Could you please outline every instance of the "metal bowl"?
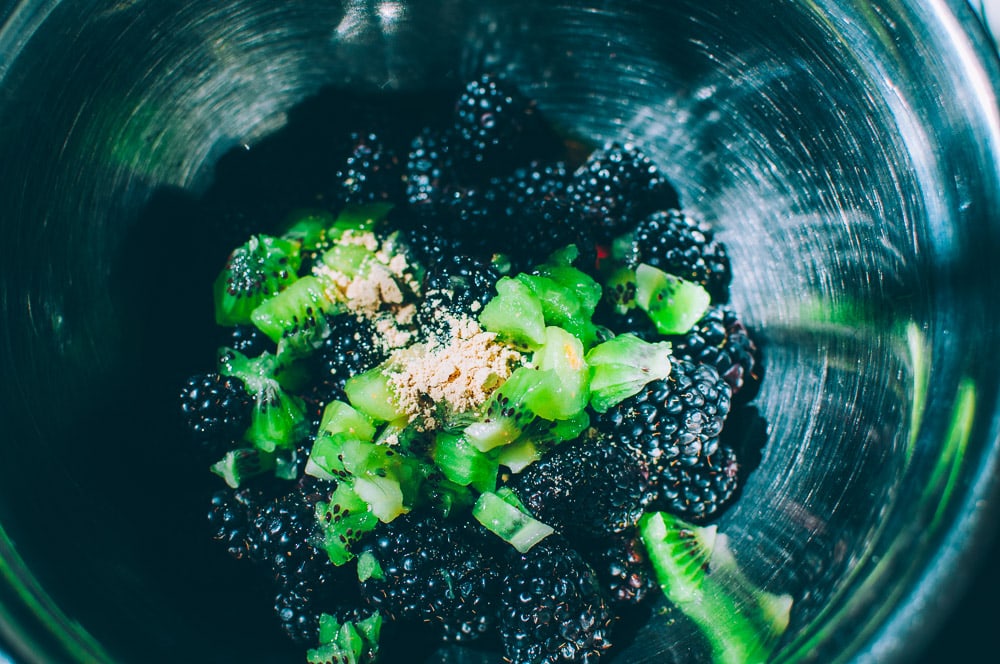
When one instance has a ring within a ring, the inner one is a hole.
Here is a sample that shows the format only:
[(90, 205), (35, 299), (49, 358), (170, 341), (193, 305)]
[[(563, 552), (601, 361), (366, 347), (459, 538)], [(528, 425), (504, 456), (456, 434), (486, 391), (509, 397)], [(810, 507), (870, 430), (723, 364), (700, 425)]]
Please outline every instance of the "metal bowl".
[[(996, 94), (1000, 65), (962, 0), (738, 0), (653, 2), (315, 1), (25, 0), (0, 7), (0, 416), (0, 635), (17, 658), (28, 662), (301, 661), (270, 622), (270, 599), (246, 589), (245, 579), (206, 534), (203, 497), (211, 478), (179, 451), (172, 416), (176, 382), (208, 333), (209, 310), (198, 297), (219, 266), (215, 248), (199, 244), (198, 198), (227, 170), (221, 158), (240, 146), (254, 153), (270, 137), (322, 119), (317, 102), (345, 89), (387, 93), (445, 89), (480, 68), (504, 70), (562, 127), (597, 140), (627, 136), (647, 148), (676, 185), (687, 207), (713, 222), (734, 263), (733, 301), (765, 348), (766, 374), (754, 415), (766, 425), (767, 445), (738, 502), (717, 524), (748, 576), (767, 590), (794, 595), (791, 623), (773, 657), (778, 662), (909, 661), (965, 586), (996, 514), (1000, 404), (994, 352), (1000, 342), (1000, 133)], [(613, 661), (636, 663), (694, 659), (694, 642), (654, 617)], [(457, 649), (436, 654), (436, 662), (499, 661)], [(316, 143), (300, 136), (304, 176), (311, 172)]]

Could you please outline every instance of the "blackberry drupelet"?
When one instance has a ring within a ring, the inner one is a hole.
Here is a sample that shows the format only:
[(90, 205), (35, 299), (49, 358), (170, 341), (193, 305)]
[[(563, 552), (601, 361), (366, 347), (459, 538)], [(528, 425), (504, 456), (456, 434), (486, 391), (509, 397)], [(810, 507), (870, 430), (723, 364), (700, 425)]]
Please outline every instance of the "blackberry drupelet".
[(421, 623), (437, 626), (442, 639), (451, 642), (463, 642), (473, 640), (491, 631), (495, 625), (496, 569), (471, 534), (471, 530), (432, 514), (409, 514), (400, 517), (387, 524), (380, 524), (360, 554), (373, 556), (381, 572), (361, 582), (361, 596), (369, 606), (380, 611), (388, 619), (396, 622)]
[(417, 222), (406, 226), (400, 231), (400, 237), (406, 248), (411, 264), (414, 261), (425, 270), (447, 257), (460, 253), (461, 241), (442, 233), (439, 229), (432, 227), (426, 223)]
[(633, 144), (613, 142), (590, 154), (586, 162), (574, 173), (568, 189), (568, 194), (574, 214), (593, 229), (599, 241), (604, 242), (633, 229), (642, 218), (656, 210), (677, 207), (678, 201), (677, 194), (649, 157)]
[(310, 395), (311, 400), (323, 405), (334, 399), (344, 399), (344, 384), (352, 376), (372, 368), (385, 358), (385, 352), (375, 341), (375, 329), (369, 321), (349, 313), (341, 313), (326, 317), (331, 331), (318, 350), (316, 364), (318, 371), (314, 392)]
[(495, 285), (500, 275), (489, 263), (469, 256), (459, 254), (447, 257), (433, 265), (425, 274), (422, 285), (423, 302), (416, 313), (416, 322), (422, 332), (439, 339), (447, 339), (451, 336), (450, 318), (475, 317), (492, 298), (495, 293)]
[(412, 140), (405, 170), (405, 194), (410, 210), (428, 217), (435, 215), (439, 212), (439, 204), (447, 187), (453, 183), (455, 170), (451, 134), (431, 127), (426, 127)]
[(237, 378), (211, 372), (189, 376), (180, 393), (180, 408), (185, 425), (195, 438), (213, 447), (240, 436), (249, 424), (254, 401), (248, 393), (242, 381)]
[(227, 552), (236, 559), (249, 559), (250, 537), (250, 524), (270, 498), (270, 492), (258, 485), (252, 485), (234, 490), (227, 488), (213, 492), (208, 513), (208, 522), (214, 539), (225, 544)]
[(757, 349), (747, 330), (731, 307), (722, 305), (713, 305), (687, 334), (671, 339), (673, 355), (694, 362), (713, 366), (730, 386), (735, 400), (746, 382), (757, 382), (755, 373)]
[(392, 146), (388, 145), (378, 133), (373, 132), (351, 133), (352, 148), (336, 176), (343, 200), (348, 203), (362, 204), (377, 202), (396, 201), (400, 199), (404, 191), (403, 172), (405, 164)]
[(646, 263), (676, 276), (701, 284), (709, 292), (713, 303), (727, 303), (729, 298), (729, 288), (732, 276), (730, 260), (724, 244), (715, 239), (713, 230), (707, 223), (696, 220), (677, 209), (657, 211), (640, 220), (634, 232), (632, 253), (630, 259), (632, 264)]
[(613, 440), (637, 452), (649, 465), (651, 494), (655, 495), (664, 489), (664, 483), (678, 464), (685, 467), (693, 466), (706, 456), (713, 454), (718, 446), (718, 437), (731, 407), (731, 389), (713, 367), (675, 358), (672, 362), (671, 372), (667, 379), (650, 382), (638, 393), (624, 400), (604, 413), (595, 414), (594, 425)]
[(509, 170), (512, 165), (512, 158), (523, 151), (526, 128), (535, 120), (536, 109), (533, 102), (525, 99), (515, 87), (499, 76), (487, 73), (467, 83), (456, 103), (454, 117), (455, 144), (459, 163), (478, 174), (495, 174)]
[(257, 357), (266, 352), (275, 352), (276, 344), (256, 326), (247, 324), (240, 324), (227, 329), (229, 333), (227, 341), (223, 345), (233, 349), (250, 358)]
[(571, 541), (578, 542), (625, 530), (634, 526), (642, 513), (648, 487), (649, 475), (645, 462), (629, 448), (611, 441), (609, 437), (597, 436), (559, 444), (519, 473), (513, 475), (507, 484), (536, 518), (558, 530)]
[(584, 555), (593, 567), (612, 606), (618, 607), (639, 605), (659, 589), (658, 583), (641, 540), (633, 529), (616, 535), (598, 540), (596, 546), (583, 550)]
[(550, 535), (523, 554), (512, 549), (501, 580), (499, 628), (505, 661), (517, 664), (552, 664), (574, 662), (594, 663), (611, 644), (609, 638), (613, 617), (595, 572), (579, 553), (558, 535)]
[(500, 234), (504, 250), (511, 256), (513, 272), (527, 271), (546, 260), (551, 253), (570, 244), (575, 244), (580, 253), (575, 265), (590, 274), (594, 274), (596, 263), (596, 240), (589, 225), (571, 213), (567, 191), (571, 176), (565, 163), (560, 161), (546, 162), (535, 162), (517, 169), (510, 175), (495, 183), (501, 193), (504, 209), (502, 215), (507, 232)]
[(677, 462), (668, 466), (662, 479), (660, 495), (654, 506), (696, 524), (702, 524), (716, 516), (731, 503), (740, 485), (739, 463), (735, 451), (727, 446), (717, 445), (715, 452), (702, 456), (694, 465), (687, 465)]

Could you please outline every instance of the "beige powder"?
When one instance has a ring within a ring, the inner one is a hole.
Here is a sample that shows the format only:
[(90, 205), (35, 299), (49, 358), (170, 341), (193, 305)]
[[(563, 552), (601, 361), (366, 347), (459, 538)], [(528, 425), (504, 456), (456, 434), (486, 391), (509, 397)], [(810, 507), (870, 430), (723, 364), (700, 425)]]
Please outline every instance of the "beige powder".
[(473, 319), (451, 320), (452, 336), (446, 344), (417, 344), (396, 352), (389, 361), (394, 368), (391, 382), (400, 406), (418, 428), (425, 430), (433, 427), (440, 407), (451, 414), (472, 411), (483, 404), (494, 390), (509, 377), (514, 368), (522, 363), (522, 355), (514, 349), (498, 342), (494, 333), (483, 331)]

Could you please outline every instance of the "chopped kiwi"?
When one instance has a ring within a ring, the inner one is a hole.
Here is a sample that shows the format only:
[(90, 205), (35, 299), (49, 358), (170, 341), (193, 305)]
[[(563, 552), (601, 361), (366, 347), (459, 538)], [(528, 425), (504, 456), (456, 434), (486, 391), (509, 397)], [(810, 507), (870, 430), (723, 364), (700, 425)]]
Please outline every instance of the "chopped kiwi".
[(592, 348), (587, 354), (585, 359), (591, 370), (590, 387), (590, 404), (596, 412), (602, 413), (626, 398), (637, 393), (650, 381), (666, 379), (671, 369), (670, 354), (671, 346), (669, 342), (647, 342), (631, 334), (626, 333), (612, 338)]
[(377, 658), (382, 619), (377, 611), (371, 615), (357, 622), (347, 621), (341, 624), (333, 615), (321, 614), (319, 624), (318, 646), (307, 651), (307, 664), (357, 664), (363, 662), (374, 662)]
[[(716, 531), (715, 526), (693, 526), (667, 513), (655, 512), (643, 515), (639, 522), (639, 533), (653, 566), (657, 579), (667, 598), (701, 629), (710, 645), (715, 664), (737, 664), (766, 661), (778, 638), (787, 626), (790, 601), (787, 597), (778, 597), (751, 586), (742, 575), (715, 571)], [(731, 558), (721, 564), (723, 569), (735, 565)]]
[(384, 422), (398, 420), (406, 415), (398, 408), (396, 396), (393, 391), (387, 366), (383, 364), (351, 377), (345, 383), (344, 390), (352, 406), (375, 421)]
[(464, 434), (473, 445), (482, 452), (486, 452), (496, 447), (509, 444), (519, 437), (523, 428), (537, 416), (528, 408), (526, 401), (530, 394), (541, 386), (537, 370), (525, 367), (518, 367), (498, 389), (494, 391), (484, 406), (477, 420), (464, 428)]
[(541, 303), (525, 284), (512, 277), (503, 277), (496, 282), (497, 295), (486, 304), (479, 315), (479, 323), (485, 330), (496, 333), (499, 337), (518, 347), (531, 350), (540, 347), (544, 342), (545, 320)]
[(678, 277), (646, 264), (640, 264), (636, 269), (636, 304), (648, 314), (660, 333), (666, 335), (685, 334), (706, 312), (712, 300), (707, 290), (699, 284)]
[(353, 407), (349, 404), (339, 400), (333, 400), (326, 405), (322, 414), (318, 432), (332, 435), (347, 432), (363, 440), (371, 441), (376, 436), (377, 430), (371, 418)]
[(365, 534), (376, 527), (378, 520), (366, 501), (361, 498), (347, 482), (338, 484), (328, 501), (321, 501), (316, 504), (316, 518), (320, 526), (321, 536), (316, 545), (326, 551), (332, 563), (341, 565), (356, 557), (353, 548)]
[(231, 253), (224, 268), (217, 277), (214, 286), (215, 319), (218, 325), (231, 326), (251, 323), (251, 313), (263, 301), (281, 291), (296, 280), (301, 260), (299, 243), (295, 241), (261, 234), (252, 236), (249, 240)]
[(275, 467), (275, 455), (253, 448), (238, 448), (227, 452), (222, 458), (211, 466), (211, 471), (220, 477), (232, 488), (239, 488), (248, 479), (273, 471)]
[(611, 306), (612, 310), (619, 314), (624, 314), (636, 306), (637, 287), (635, 270), (627, 267), (623, 267), (613, 271), (604, 282), (604, 291), (603, 296), (606, 302)]
[(302, 399), (290, 393), (275, 379), (275, 372), (279, 366), (276, 357), (266, 352), (255, 358), (250, 358), (230, 349), (226, 349), (219, 358), (221, 374), (234, 376), (242, 380), (248, 392), (255, 400), (250, 425), (243, 438), (265, 452), (272, 452), (278, 449), (292, 449), (303, 436), (308, 424)]
[(480, 451), (460, 433), (451, 433), (442, 431), (437, 434), (432, 454), (435, 463), (449, 480), (461, 485), (471, 486), (480, 492), (495, 489), (498, 473), (498, 463), (497, 459)]
[(338, 307), (328, 296), (321, 282), (315, 276), (307, 275), (294, 282), (280, 293), (262, 302), (251, 314), (251, 321), (277, 344), (277, 356), (284, 358), (293, 358), (308, 355), (320, 347), (332, 331), (326, 315), (337, 311)]
[[(515, 278), (525, 284), (540, 303), (543, 313), (543, 319), (546, 326), (557, 326), (568, 331), (578, 338), (588, 348), (597, 338), (597, 328), (591, 321), (593, 309), (589, 309), (573, 289), (562, 284), (551, 277), (540, 274), (519, 273)], [(561, 268), (568, 271), (574, 268)]]
[(590, 423), (590, 415), (584, 410), (570, 418), (561, 420), (546, 420), (538, 417), (525, 426), (517, 439), (510, 444), (497, 449), (496, 455), (498, 463), (506, 467), (512, 472), (517, 473), (538, 459), (548, 450), (559, 443), (577, 438), (587, 429)]
[(521, 553), (525, 553), (537, 543), (555, 531), (552, 527), (535, 519), (517, 499), (509, 489), (501, 488), (494, 492), (485, 492), (480, 495), (472, 509), (472, 516), (486, 528), (511, 545)]
[(294, 211), (286, 220), (286, 229), (282, 234), (282, 238), (300, 243), (300, 252), (312, 252), (328, 246), (327, 231), (334, 223), (334, 217), (329, 211), (321, 209), (307, 209)]
[(551, 420), (569, 419), (584, 410), (589, 400), (589, 368), (585, 359), (583, 345), (579, 339), (564, 329), (549, 325), (545, 331), (546, 339), (541, 349), (534, 354), (533, 360), (540, 385), (525, 396), (525, 403), (530, 410), (540, 417)]

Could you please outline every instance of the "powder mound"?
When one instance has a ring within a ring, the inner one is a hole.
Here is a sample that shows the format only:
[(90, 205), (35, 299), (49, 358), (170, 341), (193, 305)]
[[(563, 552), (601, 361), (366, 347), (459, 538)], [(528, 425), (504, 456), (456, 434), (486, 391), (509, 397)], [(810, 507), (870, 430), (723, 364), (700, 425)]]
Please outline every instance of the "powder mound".
[(521, 353), (497, 341), (496, 333), (483, 331), (475, 320), (469, 319), (451, 319), (452, 334), (447, 339), (412, 345), (393, 354), (388, 363), (391, 373), (391, 382), (400, 407), (417, 427), (426, 430), (435, 426), (437, 417), (443, 414), (470, 412), (479, 408), (499, 385), (503, 383), (524, 359)]

